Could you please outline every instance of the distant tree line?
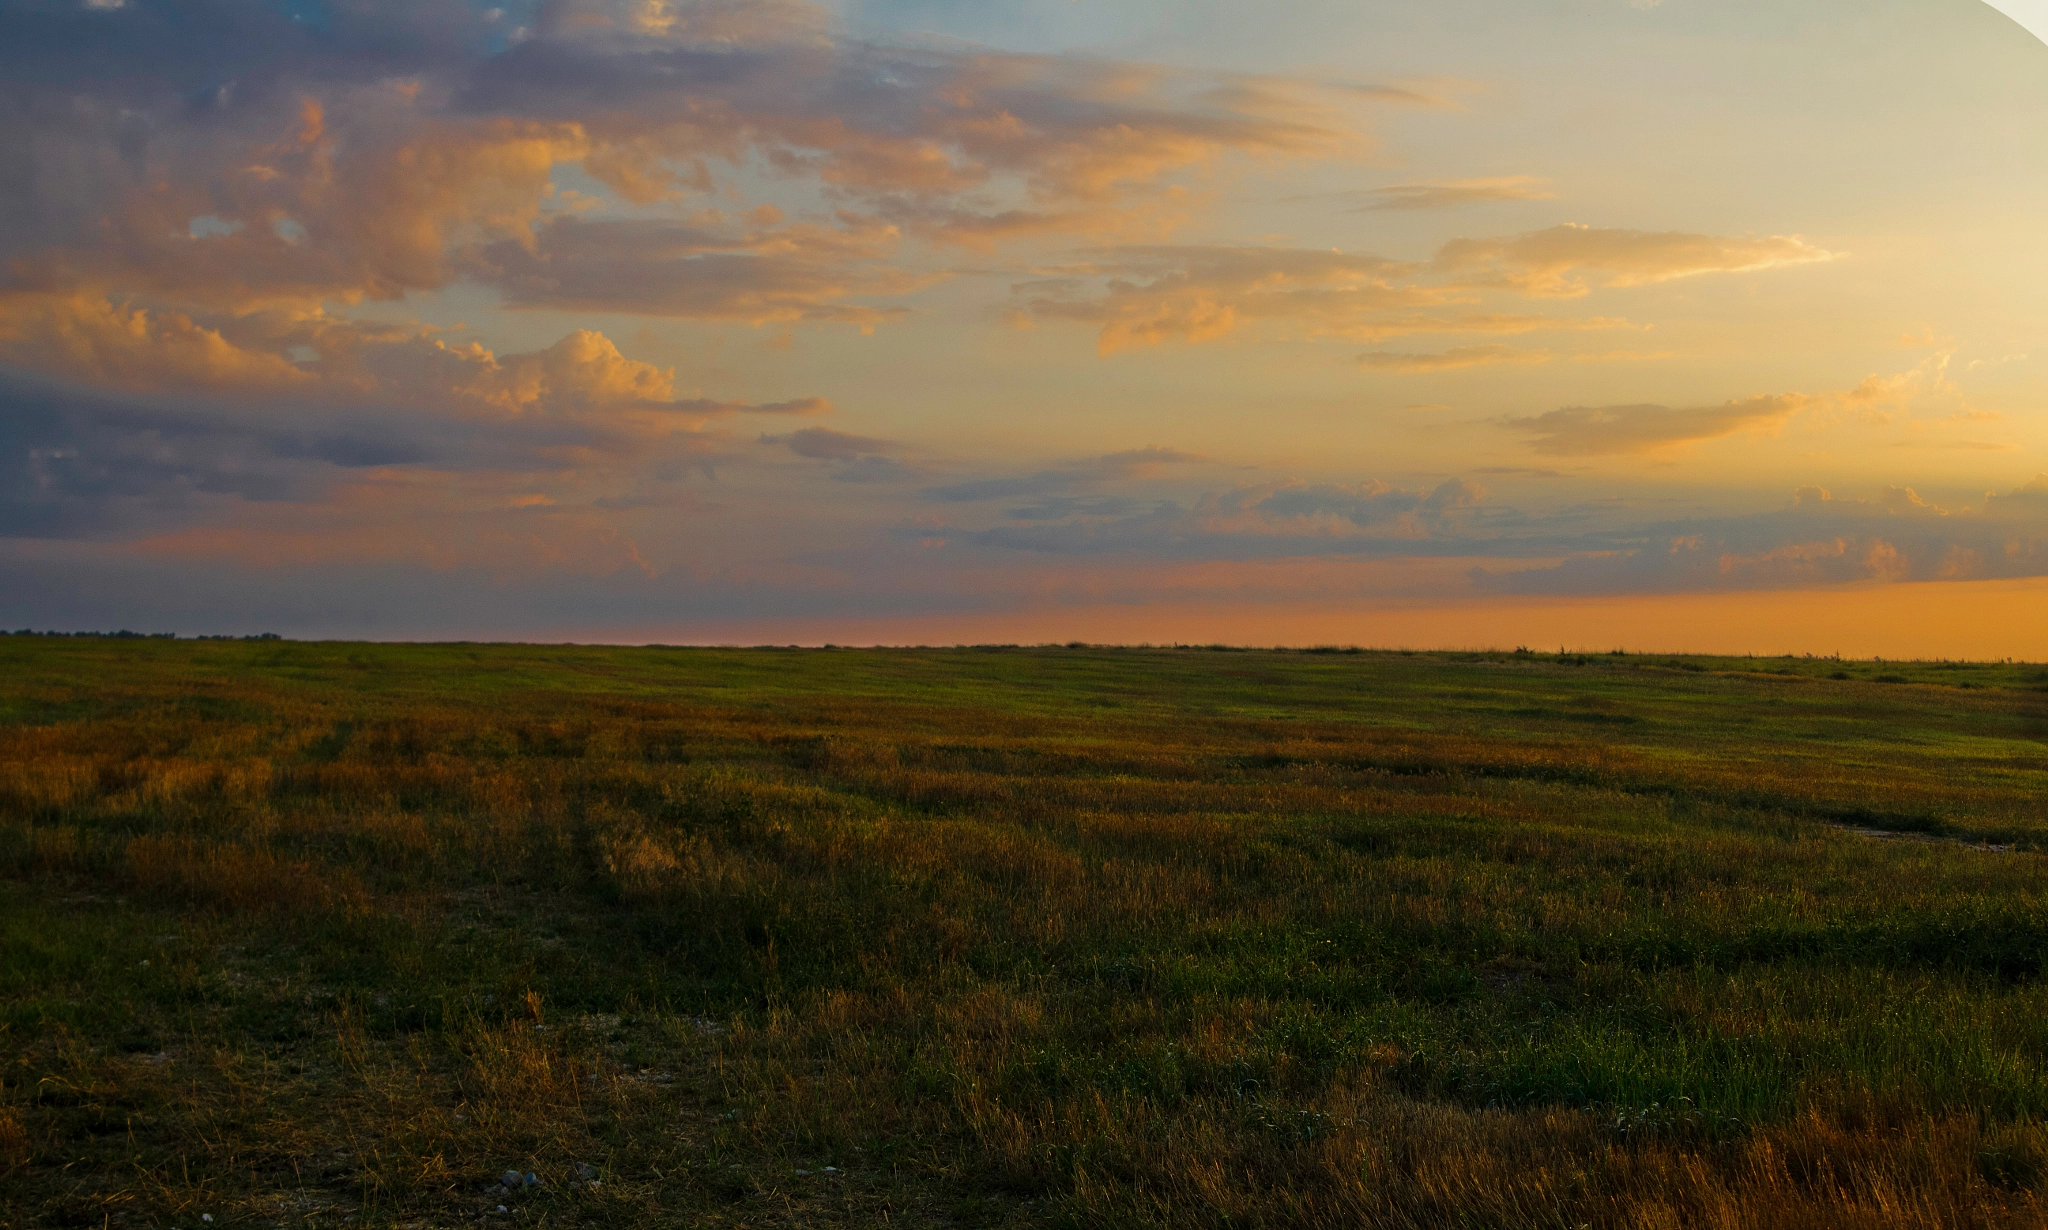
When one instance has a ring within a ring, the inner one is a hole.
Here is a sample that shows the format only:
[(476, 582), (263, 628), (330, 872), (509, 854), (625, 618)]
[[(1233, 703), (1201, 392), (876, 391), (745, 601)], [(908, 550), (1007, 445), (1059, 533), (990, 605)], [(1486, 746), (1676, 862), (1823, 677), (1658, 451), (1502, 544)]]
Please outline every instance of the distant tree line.
[[(0, 636), (39, 637), (71, 637), (121, 639), (176, 639), (177, 634), (168, 632), (152, 633), (143, 633), (125, 629), (109, 632), (92, 630), (71, 632), (59, 630), (38, 630), (25, 628), (12, 632), (0, 628)], [(266, 632), (261, 634), (239, 635), (201, 635), (190, 639), (220, 641), (274, 641), (283, 639), (278, 633)]]

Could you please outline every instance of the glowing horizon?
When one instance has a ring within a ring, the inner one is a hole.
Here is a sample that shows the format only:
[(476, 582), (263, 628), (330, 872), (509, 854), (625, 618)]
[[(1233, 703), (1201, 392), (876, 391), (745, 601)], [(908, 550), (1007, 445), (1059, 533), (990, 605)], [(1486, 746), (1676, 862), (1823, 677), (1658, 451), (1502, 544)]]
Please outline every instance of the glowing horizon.
[(53, 0), (0, 13), (12, 132), (0, 258), (0, 624), (362, 636), (625, 638), (802, 629), (804, 641), (995, 639), (1290, 642), (1473, 636), (1536, 645), (1574, 620), (1620, 645), (1786, 652), (1785, 631), (1898, 656), (2047, 656), (2048, 418), (2048, 256), (2032, 203), (2048, 198), (2048, 44), (2048, 5), (1951, 0), (1356, 4), (1081, 5), (1065, 0), (528, 0), (527, 4)]

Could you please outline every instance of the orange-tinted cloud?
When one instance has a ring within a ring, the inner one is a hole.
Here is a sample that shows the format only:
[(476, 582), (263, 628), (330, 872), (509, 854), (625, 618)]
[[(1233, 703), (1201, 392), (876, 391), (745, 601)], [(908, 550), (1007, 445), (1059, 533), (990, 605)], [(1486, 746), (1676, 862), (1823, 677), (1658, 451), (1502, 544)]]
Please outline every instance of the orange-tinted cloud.
[(1604, 286), (1627, 287), (1717, 272), (1738, 272), (1835, 258), (1797, 238), (1741, 239), (1567, 226), (1507, 239), (1451, 241), (1427, 264), (1329, 250), (1208, 246), (1133, 246), (1101, 252), (1097, 260), (1014, 288), (1022, 300), (1017, 318), (1037, 322), (1071, 321), (1098, 325), (1097, 352), (1104, 355), (1139, 346), (1217, 340), (1259, 321), (1304, 336), (1377, 340), (1428, 333), (1512, 334), (1546, 329), (1577, 330), (1633, 327), (1613, 317), (1567, 319), (1473, 308), (1489, 292), (1528, 298), (1576, 297), (1589, 291), (1584, 275), (1598, 276)]
[(1531, 176), (1498, 177), (1426, 182), (1392, 186), (1371, 190), (1369, 203), (1356, 207), (1359, 211), (1387, 211), (1436, 210), (1503, 201), (1555, 199), (1556, 194), (1546, 190), (1547, 180)]
[(280, 354), (244, 347), (182, 312), (118, 304), (98, 295), (74, 294), (0, 296), (0, 359), (67, 379), (120, 389), (203, 392), (235, 391), (272, 393), (305, 388), (317, 379)]
[(1570, 224), (1508, 238), (1455, 240), (1440, 248), (1433, 267), (1468, 285), (1509, 289), (1533, 297), (1577, 297), (1589, 291), (1586, 275), (1609, 287), (1632, 287), (1715, 273), (1734, 273), (1834, 260), (1839, 257), (1796, 236), (1728, 237), (1676, 232), (1647, 232)]
[(684, 223), (554, 217), (529, 236), (494, 243), (473, 256), (470, 266), (477, 276), (503, 289), (509, 307), (579, 309), (760, 324), (822, 319), (868, 325), (902, 316), (904, 309), (846, 303), (852, 296), (900, 296), (934, 281), (881, 263), (898, 238), (894, 226), (843, 214), (837, 227), (802, 224), (742, 231)]
[(1503, 364), (1532, 365), (1548, 362), (1553, 357), (1546, 351), (1532, 351), (1496, 344), (1459, 347), (1434, 353), (1369, 352), (1356, 357), (1360, 366), (1369, 370), (1403, 374), (1421, 374)]
[(631, 415), (674, 423), (745, 413), (822, 414), (831, 404), (817, 396), (766, 404), (678, 396), (674, 371), (628, 358), (603, 333), (578, 329), (542, 351), (499, 355), (474, 342), (452, 345), (425, 332), (362, 327), (319, 313), (302, 316), (263, 314), (200, 323), (181, 313), (128, 306), (87, 296), (17, 296), (0, 299), (0, 356), (17, 366), (89, 386), (159, 394), (207, 394), (233, 403), (282, 395), (303, 401), (413, 408), (436, 414), (499, 417), (607, 417), (622, 423)]
[[(167, 100), (158, 147), (178, 152), (123, 189), (21, 167), (42, 215), (65, 223), (7, 242), (15, 288), (149, 295), (183, 311), (391, 299), (465, 276), (499, 280), (515, 303), (590, 306), (728, 320), (880, 319), (875, 310), (822, 307), (851, 293), (900, 294), (919, 282), (873, 265), (895, 233), (888, 212), (931, 231), (998, 241), (1005, 233), (1101, 232), (1179, 175), (1236, 155), (1262, 159), (1333, 155), (1360, 142), (1354, 121), (1293, 82), (1089, 59), (881, 47), (852, 40), (812, 7), (771, 1), (576, 0), (546, 6), (532, 37), (494, 56), (440, 49), (444, 61), (394, 81), (306, 71), (293, 104), (290, 120), (222, 89), (201, 125), (183, 101)], [(628, 202), (646, 204), (719, 187), (721, 168), (766, 165), (823, 193), (819, 204), (870, 206), (783, 228), (689, 228), (618, 221), (611, 231), (544, 225), (556, 167), (577, 164)], [(83, 153), (115, 132), (75, 131), (60, 138)], [(631, 260), (649, 255), (659, 269), (627, 279)]]
[(1072, 321), (1098, 325), (1097, 350), (1102, 354), (1169, 341), (1200, 342), (1225, 337), (1245, 321), (1272, 320), (1333, 332), (1385, 314), (1435, 306), (1446, 299), (1442, 292), (1402, 283), (1410, 267), (1393, 261), (1336, 252), (1261, 248), (1183, 247), (1138, 247), (1107, 253), (1101, 263), (1074, 271), (1074, 277), (1020, 285), (1026, 317), (1041, 321)]

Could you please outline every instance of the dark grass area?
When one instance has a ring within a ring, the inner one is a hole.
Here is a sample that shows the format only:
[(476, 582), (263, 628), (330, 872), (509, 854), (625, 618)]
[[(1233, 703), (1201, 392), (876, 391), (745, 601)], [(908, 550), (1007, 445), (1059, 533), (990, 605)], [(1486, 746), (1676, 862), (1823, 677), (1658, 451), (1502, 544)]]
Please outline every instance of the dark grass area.
[[(2035, 1226), (2048, 1169), (2048, 899), (2048, 673), (2038, 666), (1530, 654), (1423, 654), (1193, 649), (738, 650), (0, 639), (1, 1218), (10, 1225), (534, 1224)], [(544, 1178), (537, 1190), (485, 1191), (508, 1167)]]

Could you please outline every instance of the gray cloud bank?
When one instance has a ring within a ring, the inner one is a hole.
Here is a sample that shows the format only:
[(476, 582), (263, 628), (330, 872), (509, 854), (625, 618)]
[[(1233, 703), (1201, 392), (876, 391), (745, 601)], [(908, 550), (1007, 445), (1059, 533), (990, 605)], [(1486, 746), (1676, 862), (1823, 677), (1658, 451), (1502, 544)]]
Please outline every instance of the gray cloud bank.
[[(2048, 575), (2048, 474), (2003, 493), (1988, 493), (1980, 504), (1951, 511), (1932, 505), (1909, 488), (1889, 487), (1873, 499), (1839, 498), (1818, 487), (1803, 488), (1781, 509), (1750, 515), (1631, 521), (1626, 513), (1573, 507), (1531, 513), (1501, 502), (1462, 478), (1411, 490), (1375, 480), (1353, 486), (1295, 483), (1242, 486), (1185, 499), (1081, 502), (1009, 511), (1004, 524), (949, 526), (947, 533), (972, 547), (1055, 556), (1127, 556), (1134, 559), (1241, 560), (1350, 556), (1368, 558), (1530, 560), (1526, 567), (1490, 563), (1467, 574), (1476, 592), (1500, 594), (1597, 594), (1806, 587), (1845, 583), (2015, 578)], [(987, 480), (982, 488), (928, 491), (939, 499), (998, 499), (1017, 493)]]
[(1474, 582), (1487, 592), (1535, 594), (1650, 592), (1808, 587), (1842, 583), (1998, 579), (2048, 575), (2048, 474), (2003, 494), (1988, 493), (1980, 505), (1951, 512), (1926, 503), (1912, 489), (1891, 487), (1874, 499), (1839, 499), (1819, 487), (1803, 488), (1787, 509), (1745, 517), (1657, 523), (1633, 531), (1592, 536), (1578, 544), (1581, 554), (1549, 568), (1476, 573)]
[[(1018, 603), (1245, 598), (1284, 602), (1290, 594), (1441, 598), (1756, 591), (1861, 583), (1984, 580), (2048, 575), (2048, 475), (1958, 509), (1940, 509), (1903, 487), (1856, 499), (1807, 487), (1774, 511), (1752, 515), (1675, 518), (1580, 506), (1527, 510), (1460, 478), (1429, 484), (1275, 482), (1200, 489), (1216, 472), (1195, 462), (1163, 464), (1141, 475), (1099, 459), (1028, 473), (1034, 488), (916, 486), (916, 475), (897, 474), (876, 491), (875, 511), (905, 510), (893, 531), (884, 516), (865, 529), (821, 538), (799, 567), (654, 568), (574, 562), (492, 570), (395, 557), (254, 564), (62, 541), (0, 543), (0, 622), (376, 636), (514, 636), (707, 620), (912, 615), (1008, 609)], [(195, 499), (291, 500), (301, 494), (255, 465), (226, 461), (202, 481), (174, 468), (151, 479), (147, 458), (71, 479), (94, 498), (32, 508), (36, 516), (85, 518), (64, 528), (76, 538), (121, 501), (97, 497), (120, 487), (141, 511)], [(892, 443), (807, 429), (769, 440), (795, 462), (835, 469), (891, 460)], [(348, 443), (301, 441), (339, 472), (353, 460)], [(832, 517), (836, 507), (797, 505), (801, 517)], [(1399, 565), (1408, 579), (1376, 580), (1379, 565)], [(575, 519), (574, 509), (534, 508), (535, 516)], [(747, 489), (726, 486), (720, 500), (747, 500)], [(1292, 573), (1244, 572), (1284, 564)], [(814, 536), (826, 523), (798, 521)]]

